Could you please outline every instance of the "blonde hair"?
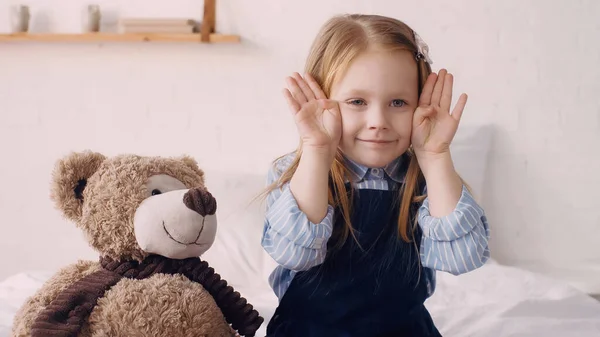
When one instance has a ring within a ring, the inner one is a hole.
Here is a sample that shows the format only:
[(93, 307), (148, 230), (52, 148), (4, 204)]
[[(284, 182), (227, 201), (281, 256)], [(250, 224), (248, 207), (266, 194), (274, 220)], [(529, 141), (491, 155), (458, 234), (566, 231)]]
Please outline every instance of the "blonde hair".
[[(352, 14), (336, 16), (327, 21), (320, 30), (310, 49), (305, 68), (305, 72), (313, 76), (328, 98), (334, 82), (342, 75), (357, 56), (368, 48), (375, 47), (391, 50), (405, 50), (415, 55), (415, 61), (418, 68), (419, 96), (431, 71), (430, 65), (422, 58), (416, 58), (418, 51), (413, 30), (403, 22), (389, 17), (374, 15)], [(329, 173), (330, 185), (328, 203), (339, 209), (345, 225), (334, 229), (334, 236), (338, 239), (334, 248), (340, 248), (351, 234), (356, 240), (350, 218), (352, 191), (348, 194), (345, 187), (346, 178), (350, 177), (339, 148)], [(425, 195), (420, 194), (424, 178), (413, 151), (410, 147), (405, 156), (409, 161), (404, 183), (400, 189), (401, 197), (398, 221), (398, 234), (406, 242), (412, 241), (412, 232), (415, 228), (416, 220), (410, 225), (412, 203), (424, 201)], [(298, 166), (302, 152), (302, 147), (300, 142), (295, 158), (291, 164), (271, 186), (267, 187), (267, 193), (289, 182)]]

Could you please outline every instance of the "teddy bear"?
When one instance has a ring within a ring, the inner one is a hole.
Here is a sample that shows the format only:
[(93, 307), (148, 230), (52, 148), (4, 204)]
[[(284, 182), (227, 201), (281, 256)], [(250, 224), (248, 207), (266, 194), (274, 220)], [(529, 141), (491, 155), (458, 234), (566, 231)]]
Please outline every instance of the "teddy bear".
[(155, 157), (125, 154), (108, 157), (100, 153), (87, 150), (70, 153), (58, 161), (52, 173), (50, 198), (66, 219), (72, 221), (84, 233), (84, 237), (99, 256), (97, 261), (79, 261), (60, 269), (37, 292), (27, 299), (15, 315), (12, 334), (16, 336), (197, 336), (253, 336), (264, 320), (250, 303), (229, 285), (201, 257), (213, 244), (217, 231), (216, 200), (206, 188), (204, 172), (192, 157), (185, 155), (178, 157)]

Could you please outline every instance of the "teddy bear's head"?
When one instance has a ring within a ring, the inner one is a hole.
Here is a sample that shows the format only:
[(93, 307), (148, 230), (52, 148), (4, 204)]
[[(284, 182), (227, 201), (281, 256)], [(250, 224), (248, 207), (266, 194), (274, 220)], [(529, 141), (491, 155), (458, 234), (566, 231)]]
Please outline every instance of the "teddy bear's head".
[(96, 152), (87, 151), (70, 154), (57, 162), (52, 178), (51, 197), (64, 215), (82, 229), (91, 246), (103, 256), (115, 259), (132, 259), (140, 261), (152, 253), (175, 259), (180, 259), (199, 256), (209, 249), (215, 240), (216, 230), (216, 200), (207, 190), (204, 183), (204, 173), (193, 159), (187, 156), (175, 158), (124, 155), (108, 157)]

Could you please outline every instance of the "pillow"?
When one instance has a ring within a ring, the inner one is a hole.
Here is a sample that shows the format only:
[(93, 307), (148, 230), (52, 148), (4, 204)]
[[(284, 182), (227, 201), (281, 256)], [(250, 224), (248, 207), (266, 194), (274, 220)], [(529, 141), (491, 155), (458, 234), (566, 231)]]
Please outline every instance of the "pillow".
[(487, 124), (481, 125), (475, 125), (461, 124), (455, 136), (450, 148), (455, 168), (460, 175), (471, 188), (475, 199), (479, 201), (484, 193), (487, 168), (487, 160), (490, 150), (492, 134), (492, 126)]
[(207, 188), (217, 201), (217, 232), (214, 244), (202, 257), (230, 284), (234, 287), (240, 287), (264, 285), (266, 280), (263, 276), (264, 251), (261, 246), (261, 241), (264, 219), (264, 202), (259, 199), (253, 202), (254, 198), (263, 191), (266, 185), (266, 171), (264, 175), (234, 172), (214, 171), (205, 170)]

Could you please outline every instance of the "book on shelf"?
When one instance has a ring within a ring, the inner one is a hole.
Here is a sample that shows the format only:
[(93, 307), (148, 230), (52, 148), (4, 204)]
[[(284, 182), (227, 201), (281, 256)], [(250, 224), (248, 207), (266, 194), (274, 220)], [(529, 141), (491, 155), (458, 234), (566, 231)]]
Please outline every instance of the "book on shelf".
[(196, 25), (196, 21), (192, 19), (180, 18), (122, 18), (120, 20), (120, 24), (130, 26), (152, 26), (156, 25), (163, 26), (184, 26), (189, 25), (193, 26)]
[(190, 27), (181, 26), (183, 27), (170, 27), (148, 26), (121, 26), (121, 33), (152, 33), (175, 34), (189, 34), (194, 33), (194, 27), (188, 26)]
[(119, 28), (122, 33), (159, 33), (182, 34), (190, 34), (197, 31), (198, 23), (191, 19), (165, 18), (126, 18), (119, 20)]

